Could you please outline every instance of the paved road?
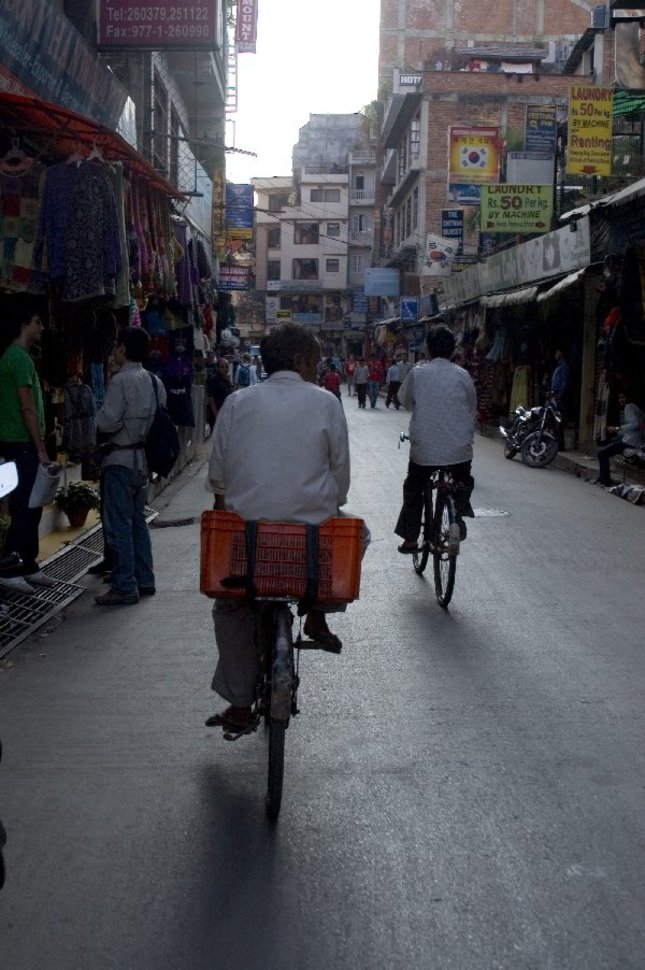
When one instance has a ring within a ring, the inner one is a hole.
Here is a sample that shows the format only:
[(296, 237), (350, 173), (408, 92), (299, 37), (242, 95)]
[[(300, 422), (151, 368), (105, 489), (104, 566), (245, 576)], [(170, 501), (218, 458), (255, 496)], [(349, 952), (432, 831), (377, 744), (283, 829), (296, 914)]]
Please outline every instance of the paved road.
[[(459, 565), (454, 602), (446, 614), (435, 604), (428, 582), (415, 576), (392, 534), (408, 454), (396, 446), (405, 415), (383, 409), (359, 411), (346, 399), (354, 464), (351, 509), (368, 517), (374, 540), (365, 560), (362, 599), (334, 624), (346, 645), (342, 656), (308, 655), (302, 661), (301, 715), (289, 728), (284, 809), (275, 831), (263, 820), (264, 741), (259, 737), (228, 743), (202, 723), (217, 704), (208, 689), (213, 657), (209, 603), (196, 592), (198, 525), (154, 530), (159, 596), (134, 608), (100, 612), (85, 595), (54, 633), (19, 646), (0, 676), (0, 732), (6, 750), (0, 776), (0, 811), (10, 833), (8, 885), (0, 896), (0, 960), (3, 970), (223, 970), (233, 966), (265, 970), (522, 968), (642, 968), (645, 963), (645, 680), (643, 594), (645, 511), (554, 469), (539, 471), (503, 459), (499, 442), (477, 438), (475, 508), (506, 515), (481, 515), (472, 523)], [(206, 504), (202, 474), (185, 477), (161, 517), (168, 522), (197, 514)]]

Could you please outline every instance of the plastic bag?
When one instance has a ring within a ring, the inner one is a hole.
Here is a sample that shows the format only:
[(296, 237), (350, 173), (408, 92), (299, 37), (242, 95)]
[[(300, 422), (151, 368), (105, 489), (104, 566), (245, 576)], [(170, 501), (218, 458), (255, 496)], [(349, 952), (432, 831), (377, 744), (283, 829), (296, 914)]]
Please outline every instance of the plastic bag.
[(39, 464), (38, 469), (29, 500), (28, 506), (30, 509), (39, 508), (50, 503), (54, 498), (56, 492), (60, 481), (62, 470), (61, 466), (56, 463), (51, 463), (47, 465)]

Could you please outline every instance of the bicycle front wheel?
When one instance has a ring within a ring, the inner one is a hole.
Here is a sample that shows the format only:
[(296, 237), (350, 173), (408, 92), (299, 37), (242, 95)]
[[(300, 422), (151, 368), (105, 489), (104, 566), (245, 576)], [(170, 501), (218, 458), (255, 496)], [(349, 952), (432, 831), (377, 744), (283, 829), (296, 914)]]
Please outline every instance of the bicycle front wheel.
[(287, 606), (277, 607), (275, 618), (275, 637), (272, 661), (270, 695), (268, 780), (265, 806), (268, 819), (274, 822), (278, 817), (281, 806), (283, 788), (285, 733), (291, 711), (293, 679), (292, 615)]
[(459, 531), (453, 499), (439, 491), (436, 499), (434, 520), (433, 539), (433, 553), (435, 592), (438, 603), (444, 608), (448, 606), (453, 593), (456, 573), (456, 559), (459, 549)]

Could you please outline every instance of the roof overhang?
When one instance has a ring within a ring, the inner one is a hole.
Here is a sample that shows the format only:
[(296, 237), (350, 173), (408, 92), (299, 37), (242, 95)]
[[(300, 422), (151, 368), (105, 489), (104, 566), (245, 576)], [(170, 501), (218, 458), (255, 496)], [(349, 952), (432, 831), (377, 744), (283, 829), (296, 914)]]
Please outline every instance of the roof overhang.
[(116, 132), (75, 112), (52, 103), (29, 97), (4, 93), (0, 93), (0, 126), (11, 129), (17, 135), (23, 135), (42, 147), (43, 152), (62, 160), (84, 147), (89, 151), (96, 147), (106, 161), (121, 162), (133, 172), (142, 177), (153, 187), (173, 198), (182, 200), (186, 197), (170, 182), (161, 175), (129, 144)]
[(382, 130), (382, 144), (384, 148), (397, 148), (410, 122), (421, 104), (422, 98), (420, 93), (402, 95), (398, 94), (393, 95), (389, 104)]

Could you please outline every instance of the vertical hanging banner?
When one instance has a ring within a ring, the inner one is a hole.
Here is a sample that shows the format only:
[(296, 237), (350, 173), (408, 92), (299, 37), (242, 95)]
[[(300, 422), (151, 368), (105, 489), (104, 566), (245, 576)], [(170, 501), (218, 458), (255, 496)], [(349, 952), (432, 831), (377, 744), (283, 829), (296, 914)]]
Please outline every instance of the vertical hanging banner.
[(569, 100), (569, 129), (566, 170), (568, 174), (606, 176), (611, 175), (612, 161), (612, 125), (613, 89), (605, 87), (577, 84), (570, 87)]
[(228, 239), (235, 240), (249, 240), (253, 238), (254, 216), (254, 190), (252, 184), (237, 184), (226, 182), (226, 231)]
[(258, 8), (258, 0), (238, 0), (237, 7), (236, 38), (236, 45), (239, 53), (246, 52), (256, 53), (257, 28)]

